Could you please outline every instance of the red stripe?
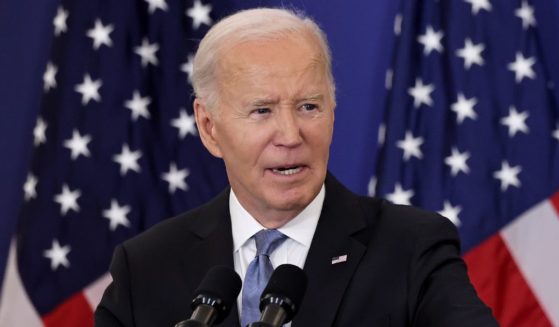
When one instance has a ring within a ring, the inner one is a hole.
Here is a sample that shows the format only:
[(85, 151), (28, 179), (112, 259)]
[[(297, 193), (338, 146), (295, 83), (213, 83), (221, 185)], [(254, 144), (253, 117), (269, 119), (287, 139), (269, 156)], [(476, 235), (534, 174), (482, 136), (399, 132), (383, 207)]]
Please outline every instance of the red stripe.
[(492, 237), (467, 253), (464, 258), (467, 263), (470, 278), (482, 300), (493, 309), (493, 313), (502, 327), (514, 326), (547, 327), (552, 325), (523, 277), (509, 251), (499, 234)]
[(84, 327), (93, 326), (93, 312), (88, 302), (82, 293), (77, 293), (64, 302), (48, 314), (42, 317), (45, 327), (73, 327), (77, 326)]
[(559, 192), (556, 192), (555, 194), (551, 196), (550, 200), (555, 210), (559, 217)]

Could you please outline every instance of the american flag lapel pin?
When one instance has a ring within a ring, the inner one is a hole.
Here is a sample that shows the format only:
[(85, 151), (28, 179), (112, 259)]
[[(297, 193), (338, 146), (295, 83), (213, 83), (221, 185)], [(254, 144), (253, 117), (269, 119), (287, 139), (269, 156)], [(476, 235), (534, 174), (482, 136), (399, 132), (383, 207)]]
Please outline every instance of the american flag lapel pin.
[(347, 261), (347, 254), (344, 254), (344, 255), (332, 257), (331, 263), (332, 265), (342, 263)]

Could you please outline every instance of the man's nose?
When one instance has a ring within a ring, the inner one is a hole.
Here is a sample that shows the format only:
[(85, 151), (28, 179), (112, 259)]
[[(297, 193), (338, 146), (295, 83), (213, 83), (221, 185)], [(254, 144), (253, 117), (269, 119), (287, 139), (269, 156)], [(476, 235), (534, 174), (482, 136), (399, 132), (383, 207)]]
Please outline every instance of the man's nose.
[(274, 140), (274, 144), (278, 146), (294, 147), (302, 143), (302, 133), (300, 123), (298, 119), (296, 111), (293, 109), (289, 109), (285, 108), (285, 110), (281, 110), (280, 114), (276, 116), (277, 120), (276, 125), (276, 133)]

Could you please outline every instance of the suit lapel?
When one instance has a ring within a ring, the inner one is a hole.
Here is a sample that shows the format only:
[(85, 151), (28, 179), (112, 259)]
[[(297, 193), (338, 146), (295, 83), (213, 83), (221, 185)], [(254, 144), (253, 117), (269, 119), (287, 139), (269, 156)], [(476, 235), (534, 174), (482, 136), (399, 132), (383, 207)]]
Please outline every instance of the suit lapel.
[(365, 219), (360, 211), (357, 198), (330, 175), (326, 178), (326, 195), (321, 215), (306, 261), (304, 269), (308, 277), (308, 286), (299, 312), (293, 322), (293, 326), (331, 326), (333, 322), (347, 286), (367, 247), (351, 236), (366, 227)]
[(191, 230), (200, 240), (191, 246), (191, 256), (186, 260), (191, 263), (191, 267), (204, 275), (208, 269), (216, 265), (224, 265), (233, 268), (233, 244), (231, 232), (231, 225), (228, 204), (229, 191), (225, 190), (215, 199), (203, 207), (199, 211), (192, 221)]
[[(233, 253), (233, 245), (229, 207), (229, 187), (215, 199), (203, 207), (193, 222), (192, 230), (201, 240), (191, 248), (190, 254), (185, 260), (191, 264), (186, 264), (192, 271), (192, 276), (196, 276), (191, 280), (201, 280), (210, 268), (218, 265), (227, 266), (234, 270)], [(235, 301), (230, 313), (219, 326), (239, 327), (239, 321), (237, 305)], [(194, 288), (198, 287), (197, 283)]]

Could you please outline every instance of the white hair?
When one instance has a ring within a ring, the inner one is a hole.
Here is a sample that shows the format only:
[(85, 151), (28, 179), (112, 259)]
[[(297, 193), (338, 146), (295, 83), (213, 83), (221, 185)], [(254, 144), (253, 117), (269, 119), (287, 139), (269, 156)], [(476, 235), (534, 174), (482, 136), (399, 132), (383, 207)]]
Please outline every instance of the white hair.
[(258, 8), (240, 11), (223, 19), (212, 27), (202, 40), (194, 58), (192, 80), (195, 96), (207, 106), (212, 111), (219, 97), (216, 79), (216, 74), (219, 56), (229, 48), (246, 41), (276, 39), (288, 36), (303, 34), (315, 40), (325, 65), (331, 99), (335, 104), (335, 85), (331, 70), (331, 55), (325, 34), (313, 20), (300, 13), (286, 9), (266, 8)]

